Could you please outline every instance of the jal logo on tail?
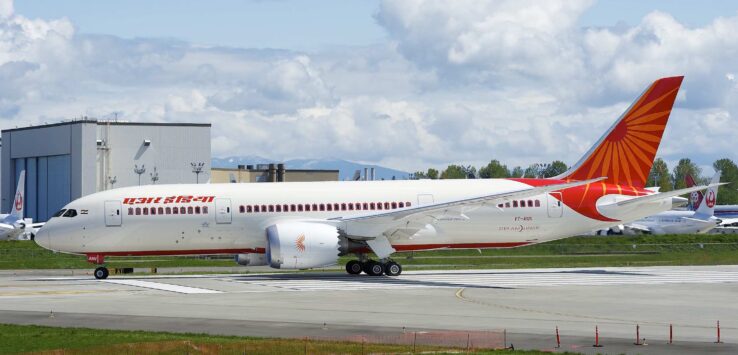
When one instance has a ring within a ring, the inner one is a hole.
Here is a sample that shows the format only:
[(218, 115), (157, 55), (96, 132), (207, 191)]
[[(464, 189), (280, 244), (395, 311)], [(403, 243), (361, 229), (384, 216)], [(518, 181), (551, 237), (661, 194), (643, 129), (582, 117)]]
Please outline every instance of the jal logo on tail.
[(300, 234), (302, 235), (298, 236), (295, 242), (296, 247), (298, 251), (303, 252), (305, 251), (306, 247), (304, 241), (305, 243), (305, 238), (304, 234)]
[(23, 206), (23, 198), (21, 194), (20, 193), (17, 193), (14, 204), (16, 211), (21, 211)]
[(715, 193), (713, 190), (710, 190), (707, 195), (706, 198), (705, 202), (709, 208), (713, 208), (715, 204), (716, 200)]

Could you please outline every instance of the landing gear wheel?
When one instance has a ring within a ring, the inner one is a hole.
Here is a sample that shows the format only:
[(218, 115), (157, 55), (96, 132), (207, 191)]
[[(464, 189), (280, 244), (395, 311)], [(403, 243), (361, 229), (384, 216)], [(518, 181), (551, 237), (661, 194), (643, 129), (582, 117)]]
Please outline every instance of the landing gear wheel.
[(401, 274), (402, 273), (402, 269), (401, 265), (393, 261), (390, 261), (384, 265), (385, 273), (388, 276), (397, 276)]
[(108, 277), (109, 273), (108, 269), (105, 267), (99, 267), (95, 269), (94, 274), (95, 278), (98, 279), (105, 279)]
[(374, 276), (380, 276), (384, 274), (384, 267), (381, 263), (374, 261), (370, 261), (366, 263), (366, 267), (364, 271), (369, 275)]
[(357, 275), (361, 273), (363, 268), (362, 263), (357, 260), (350, 260), (346, 265), (346, 269), (347, 273), (353, 275)]

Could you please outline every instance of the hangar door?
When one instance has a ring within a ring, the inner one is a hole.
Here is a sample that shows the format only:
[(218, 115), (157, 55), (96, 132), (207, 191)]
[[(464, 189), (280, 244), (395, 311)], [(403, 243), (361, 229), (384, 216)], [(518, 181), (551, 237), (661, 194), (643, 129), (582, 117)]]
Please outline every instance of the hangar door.
[(231, 199), (220, 198), (215, 200), (216, 214), (216, 223), (231, 223)]
[(106, 226), (120, 226), (122, 223), (122, 209), (120, 201), (105, 201), (104, 210), (105, 208), (105, 220)]

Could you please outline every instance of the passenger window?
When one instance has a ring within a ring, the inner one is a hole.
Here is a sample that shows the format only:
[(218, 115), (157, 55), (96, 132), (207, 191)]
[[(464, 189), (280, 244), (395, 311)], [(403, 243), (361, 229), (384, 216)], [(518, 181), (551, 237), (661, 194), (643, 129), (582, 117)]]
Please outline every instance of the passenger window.
[(259, 205), (254, 205), (253, 207), (253, 211), (256, 213), (260, 212), (260, 209)]
[(505, 202), (505, 208), (510, 208), (511, 207), (510, 202)]
[(267, 212), (267, 206), (265, 205), (261, 205), (261, 212)]
[(289, 212), (289, 205), (285, 204), (284, 206), (283, 204), (283, 211), (285, 212)]
[(248, 213), (252, 213), (252, 207), (251, 205), (247, 205), (246, 208), (246, 212)]
[(143, 215), (148, 215), (148, 209), (149, 208), (145, 207), (141, 210), (143, 210)]
[(540, 202), (539, 200), (535, 200), (535, 207), (540, 207)]
[(280, 205), (276, 205), (276, 212), (282, 212), (282, 206)]
[(377, 205), (376, 206), (377, 210), (382, 210), (382, 203), (380, 202), (375, 204)]
[(75, 217), (77, 215), (77, 211), (73, 209), (68, 209), (63, 215), (63, 217)]
[(350, 210), (354, 210), (354, 205), (353, 203), (349, 203), (348, 205), (348, 209)]
[(170, 207), (166, 207), (166, 208), (165, 210), (167, 215), (170, 215), (171, 213), (171, 209)]
[(397, 209), (397, 204), (396, 202), (392, 202), (391, 204), (391, 208), (393, 209)]
[(152, 207), (151, 210), (151, 215), (156, 215), (156, 211), (157, 212), (155, 207)]
[(158, 207), (158, 214), (160, 215), (164, 214), (164, 210), (163, 207)]
[(503, 208), (504, 205), (501, 203), (502, 204), (498, 204), (498, 208)]
[(63, 215), (66, 210), (67, 209), (62, 209), (58, 211), (51, 217), (59, 217)]
[(404, 208), (404, 204), (403, 202), (399, 202), (398, 205), (399, 208)]
[(245, 213), (245, 207), (244, 205), (240, 205), (239, 208), (239, 213)]
[(199, 214), (201, 213), (201, 209), (200, 206), (196, 206), (195, 209), (195, 214)]
[(407, 207), (411, 207), (411, 203), (410, 202), (406, 202), (405, 205)]
[(303, 206), (302, 204), (298, 204), (297, 206), (298, 212), (303, 212)]
[(333, 206), (335, 211), (339, 211), (340, 209), (340, 205), (337, 203), (336, 202)]
[(332, 206), (331, 204), (328, 204), (326, 205), (327, 211), (332, 211)]
[(389, 202), (385, 202), (384, 204), (384, 208), (385, 210), (389, 210), (390, 208), (390, 204)]
[(528, 207), (533, 207), (533, 202), (532, 200), (528, 200), (527, 203)]
[(341, 209), (342, 211), (346, 211), (347, 209), (347, 205), (346, 203), (342, 203), (341, 205)]
[(318, 209), (317, 204), (312, 204), (312, 210), (314, 211), (318, 211)]
[(375, 210), (375, 203), (370, 203), (370, 208), (371, 210)]
[(202, 212), (203, 214), (207, 214), (208, 212), (208, 208), (207, 206), (203, 206), (202, 208)]
[(128, 215), (133, 215), (134, 211), (133, 213), (133, 209), (134, 208), (130, 207), (128, 209)]
[(324, 204), (320, 204), (319, 207), (320, 211), (325, 211), (325, 206)]
[(178, 207), (173, 207), (172, 211), (173, 213), (171, 214), (179, 214), (179, 210)]
[(183, 205), (181, 208), (180, 206), (180, 214), (186, 214), (186, 209)]
[(369, 205), (368, 203), (364, 203), (362, 204), (363, 210), (369, 210)]
[(297, 210), (297, 206), (295, 204), (291, 204), (293, 205), (290, 205), (290, 211), (292, 212), (296, 212)]
[(194, 207), (190, 206), (188, 207), (187, 208), (187, 213), (189, 214), (193, 214), (193, 208)]
[(142, 208), (138, 207), (136, 209), (136, 215), (141, 215), (141, 209)]
[(517, 208), (518, 206), (518, 202), (519, 201), (516, 200), (512, 201), (512, 206), (513, 208)]
[(269, 205), (268, 207), (268, 211), (270, 212), (274, 212), (274, 205)]

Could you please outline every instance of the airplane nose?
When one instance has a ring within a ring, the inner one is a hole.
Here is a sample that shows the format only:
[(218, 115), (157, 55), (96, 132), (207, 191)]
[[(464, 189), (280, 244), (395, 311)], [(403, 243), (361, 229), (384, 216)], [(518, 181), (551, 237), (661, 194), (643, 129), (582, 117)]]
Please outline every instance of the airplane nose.
[(37, 233), (34, 239), (35, 242), (40, 246), (46, 249), (52, 249), (51, 246), (51, 242), (50, 233), (42, 227)]

